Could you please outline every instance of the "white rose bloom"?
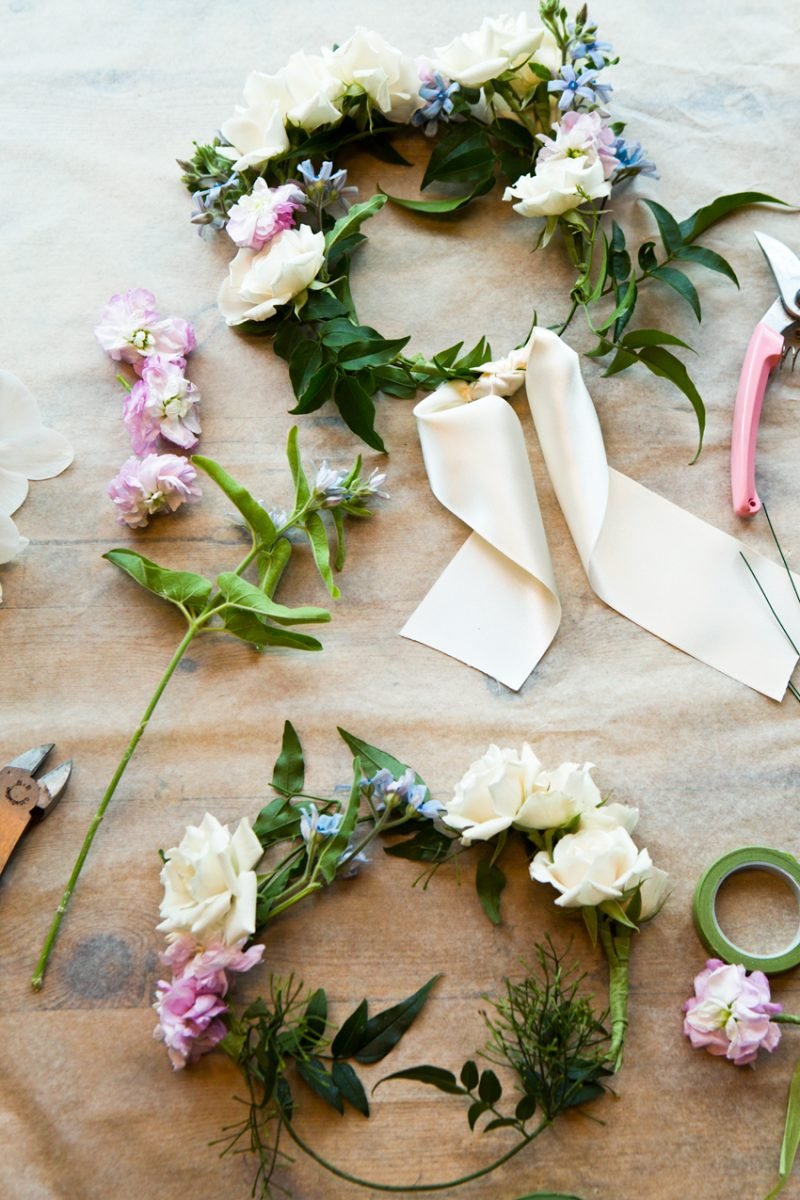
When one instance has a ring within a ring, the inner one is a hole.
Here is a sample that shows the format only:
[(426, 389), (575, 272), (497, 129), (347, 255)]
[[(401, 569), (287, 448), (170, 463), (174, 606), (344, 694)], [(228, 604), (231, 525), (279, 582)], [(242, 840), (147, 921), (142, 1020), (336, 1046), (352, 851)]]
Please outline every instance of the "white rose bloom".
[(221, 937), (229, 946), (254, 933), (257, 889), (256, 873), (252, 869), (261, 857), (263, 850), (247, 819), (242, 819), (233, 835), (208, 812), (199, 826), (189, 826), (179, 846), (170, 850), (160, 876), (165, 893), (159, 911), (163, 919), (157, 928), (165, 933), (184, 932), (194, 934), (203, 943)]
[(513, 825), (523, 829), (547, 829), (562, 827), (584, 811), (601, 803), (601, 796), (590, 776), (591, 765), (564, 764), (551, 773), (545, 770), (527, 742), (520, 752), (491, 745), (482, 758), (473, 763), (457, 785), (453, 797), (445, 806), (444, 823), (462, 832), (464, 841), (487, 840)]
[(534, 175), (526, 175), (519, 178), (512, 187), (507, 187), (503, 195), (505, 202), (514, 199), (519, 202), (513, 205), (515, 211), (526, 217), (542, 217), (559, 215), (577, 207), (587, 199), (596, 199), (610, 195), (611, 183), (605, 179), (602, 163), (596, 159), (593, 163), (584, 155), (561, 159), (549, 159), (538, 166)]
[(218, 306), (228, 325), (236, 325), (248, 320), (261, 321), (273, 316), (278, 306), (288, 302), (305, 290), (318, 273), (323, 263), (325, 239), (322, 232), (312, 232), (308, 225), (284, 230), (269, 242), (265, 248), (257, 252), (250, 249), (240, 249), (230, 265), (228, 278), (223, 281), (218, 296)]
[(415, 62), (409, 57), (390, 45), (380, 34), (359, 27), (349, 39), (335, 50), (323, 48), (322, 53), (326, 69), (346, 88), (353, 85), (364, 90), (376, 107), (392, 121), (406, 123), (423, 102), (419, 94), (420, 81)]
[(589, 829), (600, 829), (611, 830), (620, 826), (624, 828), (629, 834), (633, 833), (639, 818), (639, 809), (623, 805), (615, 802), (607, 804), (582, 813), (579, 828), (580, 830)]
[(278, 100), (272, 99), (258, 104), (236, 107), (233, 116), (224, 122), (221, 127), (222, 134), (232, 144), (233, 150), (228, 147), (219, 147), (219, 154), (235, 159), (233, 166), (236, 172), (257, 165), (285, 152), (290, 146), (285, 130), (284, 109)]
[(447, 46), (434, 50), (436, 67), (451, 79), (467, 86), (476, 87), (500, 76), (503, 72), (523, 66), (541, 45), (545, 31), (541, 28), (532, 28), (527, 25), (527, 19), (524, 13), (515, 18), (506, 15), (495, 18), (484, 18), (479, 30), (456, 37)]
[(645, 922), (657, 915), (667, 899), (671, 890), (669, 875), (653, 865), (642, 877), (641, 896), (641, 910), (639, 918), (639, 922)]
[(565, 835), (555, 846), (551, 855), (546, 851), (538, 852), (530, 866), (530, 874), (534, 880), (551, 884), (560, 894), (554, 903), (562, 907), (596, 906), (607, 900), (619, 900), (625, 891), (652, 877), (654, 869), (647, 849), (639, 850), (624, 827), (619, 825), (612, 829), (592, 828)]

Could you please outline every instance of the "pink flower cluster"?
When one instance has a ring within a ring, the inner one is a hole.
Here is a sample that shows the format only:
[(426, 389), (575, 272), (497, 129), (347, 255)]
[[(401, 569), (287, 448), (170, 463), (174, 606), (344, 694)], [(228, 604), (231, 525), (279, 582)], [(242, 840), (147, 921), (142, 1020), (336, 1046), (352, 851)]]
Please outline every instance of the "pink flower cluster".
[(294, 227), (296, 211), (305, 209), (305, 194), (295, 184), (286, 184), (270, 189), (263, 178), (258, 178), (250, 194), (242, 197), (231, 209), (226, 231), (238, 247), (259, 251), (269, 241), (282, 231)]
[(153, 1036), (165, 1043), (173, 1069), (180, 1070), (209, 1051), (221, 1041), (228, 1031), (223, 1018), (228, 1009), (224, 999), (228, 990), (227, 971), (245, 973), (260, 962), (264, 951), (263, 945), (255, 945), (244, 951), (244, 940), (229, 946), (218, 940), (203, 948), (189, 935), (175, 935), (167, 950), (161, 957), (161, 961), (172, 969), (172, 980), (158, 982), (154, 1007), (159, 1018)]
[(713, 1055), (724, 1056), (738, 1066), (753, 1063), (760, 1048), (773, 1051), (780, 1041), (780, 1028), (770, 1018), (782, 1011), (782, 1005), (771, 1002), (770, 986), (766, 975), (760, 971), (747, 972), (743, 965), (728, 965), (717, 959), (709, 959), (704, 970), (696, 976), (694, 983), (695, 993), (684, 1005), (684, 1032), (695, 1048), (703, 1048)]
[(573, 110), (565, 113), (555, 128), (556, 136), (554, 140), (545, 135), (536, 135), (543, 144), (538, 157), (540, 163), (569, 157), (584, 156), (590, 164), (600, 160), (605, 180), (609, 180), (619, 166), (616, 150), (616, 138), (611, 128), (598, 112), (578, 112)]
[(139, 377), (123, 399), (123, 422), (130, 435), (134, 454), (110, 483), (107, 492), (117, 508), (119, 522), (133, 528), (144, 528), (152, 514), (176, 511), (184, 502), (196, 500), (202, 494), (196, 484), (197, 472), (190, 462), (172, 453), (154, 454), (160, 438), (188, 452), (196, 446), (201, 432), (198, 412), (200, 397), (197, 387), (185, 377), (186, 356), (197, 346), (193, 325), (179, 317), (161, 318), (153, 294), (144, 288), (136, 288), (111, 297), (94, 332), (100, 344), (113, 360), (129, 363)]

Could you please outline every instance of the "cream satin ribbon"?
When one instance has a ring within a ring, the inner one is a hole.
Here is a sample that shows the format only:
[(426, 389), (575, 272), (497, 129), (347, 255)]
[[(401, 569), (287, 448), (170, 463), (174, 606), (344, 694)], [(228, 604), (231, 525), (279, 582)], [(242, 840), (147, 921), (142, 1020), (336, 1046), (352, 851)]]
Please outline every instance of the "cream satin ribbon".
[[(577, 355), (553, 333), (539, 328), (532, 339), (525, 378), (529, 402), (547, 469), (592, 589), (605, 603), (660, 638), (773, 699), (781, 700), (798, 658), (766, 604), (740, 555), (744, 552), (792, 637), (800, 645), (800, 608), (783, 568), (608, 466), (598, 418), (580, 373)], [(495, 394), (472, 400), (469, 388), (449, 383), (414, 408), (425, 464), (434, 496), (474, 531), (402, 629), (403, 636), (426, 644), (485, 672), (517, 691), (556, 636), (561, 611), (522, 429), (507, 401)]]

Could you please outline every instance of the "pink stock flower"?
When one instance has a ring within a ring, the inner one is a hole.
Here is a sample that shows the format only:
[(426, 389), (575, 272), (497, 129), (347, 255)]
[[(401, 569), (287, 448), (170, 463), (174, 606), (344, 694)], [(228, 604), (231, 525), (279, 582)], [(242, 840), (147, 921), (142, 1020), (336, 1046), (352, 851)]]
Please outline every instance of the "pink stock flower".
[(683, 1006), (685, 1015), (683, 1031), (695, 1048), (704, 1048), (714, 1055), (724, 1056), (738, 1066), (754, 1062), (759, 1048), (773, 1051), (780, 1039), (780, 1028), (769, 1018), (782, 1011), (782, 1005), (772, 1002), (768, 979), (761, 970), (748, 974), (743, 965), (727, 965), (717, 959), (709, 959), (704, 970), (696, 976), (694, 983), (695, 993)]
[(104, 309), (94, 333), (99, 343), (113, 360), (135, 364), (141, 359), (159, 353), (170, 359), (179, 358), (195, 348), (196, 338), (192, 325), (182, 318), (174, 317), (162, 319), (156, 308), (154, 295), (146, 289), (136, 288), (111, 297)]
[(160, 436), (184, 449), (192, 449), (197, 443), (201, 429), (196, 410), (199, 405), (200, 397), (196, 387), (183, 376), (183, 360), (172, 361), (161, 355), (153, 355), (144, 361), (140, 379), (123, 401), (123, 421), (130, 434), (135, 455), (143, 455), (153, 450)]
[(242, 197), (231, 209), (226, 231), (238, 247), (261, 250), (265, 244), (283, 230), (294, 227), (295, 222), (295, 211), (304, 209), (305, 194), (295, 185), (287, 184), (270, 189), (263, 178), (258, 178), (250, 194)]
[(545, 135), (536, 135), (543, 144), (538, 157), (538, 163), (544, 163), (550, 160), (584, 155), (590, 164), (598, 160), (602, 163), (605, 180), (609, 179), (619, 165), (615, 150), (616, 138), (606, 121), (596, 111), (588, 112), (569, 111), (565, 113), (556, 127), (555, 141)]
[(219, 1018), (228, 1010), (223, 998), (227, 991), (227, 981), (223, 971), (206, 976), (183, 975), (169, 982), (161, 980), (157, 985), (155, 1009), (158, 1016), (158, 1023), (154, 1031), (154, 1037), (165, 1042), (173, 1069), (180, 1070), (215, 1047), (227, 1033), (226, 1024)]
[(169, 1058), (175, 1070), (181, 1069), (215, 1047), (228, 1031), (221, 1017), (228, 1010), (224, 1000), (228, 990), (226, 971), (247, 972), (260, 962), (264, 952), (264, 945), (255, 945), (244, 951), (245, 938), (230, 947), (218, 940), (203, 948), (190, 935), (177, 935), (161, 956), (162, 962), (172, 968), (174, 978), (169, 982), (161, 980), (157, 985), (155, 1008), (159, 1021), (154, 1031), (154, 1037), (165, 1042)]
[(201, 490), (196, 484), (197, 472), (193, 465), (185, 459), (172, 454), (162, 455), (149, 454), (142, 460), (135, 457), (129, 458), (108, 486), (108, 494), (118, 509), (120, 523), (125, 524), (132, 528), (144, 528), (148, 523), (149, 516), (166, 511), (173, 512), (186, 502), (193, 502), (201, 496)]

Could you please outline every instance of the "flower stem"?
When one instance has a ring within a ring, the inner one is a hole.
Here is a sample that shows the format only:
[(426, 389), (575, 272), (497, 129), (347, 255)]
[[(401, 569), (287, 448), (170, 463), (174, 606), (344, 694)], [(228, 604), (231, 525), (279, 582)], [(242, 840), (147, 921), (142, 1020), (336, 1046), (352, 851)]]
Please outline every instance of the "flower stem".
[(41, 989), (47, 964), (65, 912), (90, 849), (108, 806), (127, 766), (172, 675), (197, 632), (197, 625), (192, 622), (172, 657), (135, 730), (95, 813), (87, 832), (65, 889), (51, 922), (31, 983), (32, 988), (37, 992)]
[(800, 1025), (800, 1015), (797, 1015), (785, 1013), (779, 1013), (771, 1015), (770, 1020), (779, 1024), (796, 1025)]
[(290, 1120), (281, 1107), (282, 1125), (296, 1145), (321, 1166), (335, 1176), (357, 1186), (390, 1193), (420, 1193), (438, 1191), (457, 1187), (489, 1174), (515, 1156), (541, 1133), (551, 1122), (543, 1121), (539, 1126), (503, 1155), (488, 1165), (459, 1178), (431, 1184), (389, 1184), (366, 1180), (345, 1171), (323, 1157), (297, 1133)]
[(616, 1074), (621, 1068), (628, 1021), (629, 972), (631, 938), (631, 931), (624, 928), (614, 936), (610, 924), (601, 918), (599, 933), (601, 942), (609, 964), (609, 1006), (611, 1018), (611, 1042), (607, 1057)]

